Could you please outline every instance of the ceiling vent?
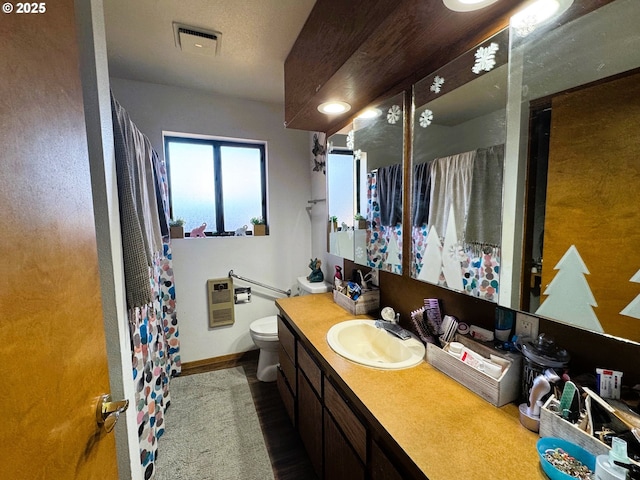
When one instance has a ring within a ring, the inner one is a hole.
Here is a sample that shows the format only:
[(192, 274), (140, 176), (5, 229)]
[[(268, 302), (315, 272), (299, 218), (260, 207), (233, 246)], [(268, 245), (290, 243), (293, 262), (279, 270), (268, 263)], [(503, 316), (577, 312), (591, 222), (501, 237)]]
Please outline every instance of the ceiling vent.
[(209, 56), (214, 56), (219, 53), (221, 37), (221, 33), (216, 31), (203, 29), (186, 25), (180, 24), (173, 22), (175, 44), (177, 48), (187, 53)]

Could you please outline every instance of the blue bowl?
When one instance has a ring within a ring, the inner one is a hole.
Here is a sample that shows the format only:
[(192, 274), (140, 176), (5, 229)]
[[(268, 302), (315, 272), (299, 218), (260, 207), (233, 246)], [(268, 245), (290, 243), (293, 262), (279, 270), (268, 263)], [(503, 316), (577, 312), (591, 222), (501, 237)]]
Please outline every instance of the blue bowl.
[(557, 469), (549, 462), (545, 458), (545, 452), (549, 449), (561, 448), (565, 452), (579, 461), (593, 472), (595, 472), (596, 457), (581, 447), (573, 443), (559, 438), (549, 437), (544, 437), (537, 440), (537, 449), (542, 467), (547, 476), (552, 480), (576, 480), (575, 478)]

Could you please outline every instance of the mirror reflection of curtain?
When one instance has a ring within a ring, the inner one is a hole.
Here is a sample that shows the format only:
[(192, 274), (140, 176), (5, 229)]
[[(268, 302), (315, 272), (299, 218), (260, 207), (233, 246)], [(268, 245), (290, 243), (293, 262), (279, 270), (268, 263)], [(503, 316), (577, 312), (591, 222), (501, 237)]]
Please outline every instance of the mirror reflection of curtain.
[[(399, 163), (391, 166), (379, 168), (368, 175), (367, 219), (371, 227), (367, 229), (367, 266), (399, 274), (402, 273), (402, 218), (402, 167)], [(386, 209), (383, 216), (381, 205)]]
[[(499, 283), (500, 246), (502, 202), (502, 182), (504, 155), (504, 145), (499, 145), (436, 159), (428, 164), (419, 164), (414, 169), (414, 200), (412, 230), (415, 261), (412, 266), (412, 277), (465, 292), (471, 295), (496, 302)], [(428, 189), (428, 201), (425, 194)]]
[(464, 243), (476, 244), (481, 246), (488, 245), (499, 245), (501, 241), (501, 226), (504, 144), (485, 148), (477, 149), (473, 170), (471, 189), (464, 230)]
[(385, 167), (380, 167), (377, 172), (378, 178), (378, 198), (380, 213), (380, 222), (382, 226), (394, 226), (398, 223), (402, 223), (402, 164), (396, 164)]
[(431, 186), (431, 168), (432, 162), (424, 162), (414, 166), (413, 171), (413, 186), (412, 213), (411, 215), (413, 227), (418, 227), (423, 224), (427, 224), (430, 204)]
[(428, 223), (431, 229), (435, 230), (441, 239), (445, 239), (448, 223), (452, 216), (451, 213), (452, 209), (455, 222), (455, 233), (458, 239), (462, 238), (464, 226), (471, 190), (471, 182), (476, 151), (472, 151), (436, 159), (431, 168), (431, 194)]

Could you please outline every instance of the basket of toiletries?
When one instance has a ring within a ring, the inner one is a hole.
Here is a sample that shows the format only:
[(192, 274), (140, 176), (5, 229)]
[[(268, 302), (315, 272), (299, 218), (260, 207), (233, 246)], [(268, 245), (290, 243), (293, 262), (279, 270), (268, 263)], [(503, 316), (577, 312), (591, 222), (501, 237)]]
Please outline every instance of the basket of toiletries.
[(361, 315), (369, 313), (379, 309), (380, 301), (380, 290), (376, 288), (374, 289), (362, 289), (358, 296), (355, 300), (350, 297), (346, 294), (342, 293), (336, 289), (333, 290), (333, 296), (334, 302), (342, 307), (354, 315)]
[(610, 449), (607, 445), (581, 428), (579, 423), (573, 423), (563, 418), (560, 413), (560, 401), (552, 394), (543, 405), (540, 411), (540, 420), (539, 433), (540, 437), (556, 437), (568, 440), (596, 455), (607, 454)]
[(460, 383), (492, 404), (499, 407), (516, 400), (519, 396), (522, 359), (520, 354), (506, 352), (478, 342), (466, 336), (456, 334), (454, 340), (441, 348), (431, 343), (427, 344), (427, 362)]

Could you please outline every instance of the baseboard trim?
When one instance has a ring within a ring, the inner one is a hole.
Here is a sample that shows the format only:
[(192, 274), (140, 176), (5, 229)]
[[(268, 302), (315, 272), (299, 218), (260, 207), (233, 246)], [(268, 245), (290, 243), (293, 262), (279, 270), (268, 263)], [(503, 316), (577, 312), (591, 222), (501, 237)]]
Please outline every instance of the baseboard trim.
[(181, 368), (181, 374), (186, 375), (229, 368), (237, 366), (243, 362), (255, 360), (257, 361), (259, 354), (259, 349), (257, 349), (244, 352), (240, 352), (223, 356), (182, 363)]

